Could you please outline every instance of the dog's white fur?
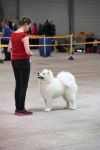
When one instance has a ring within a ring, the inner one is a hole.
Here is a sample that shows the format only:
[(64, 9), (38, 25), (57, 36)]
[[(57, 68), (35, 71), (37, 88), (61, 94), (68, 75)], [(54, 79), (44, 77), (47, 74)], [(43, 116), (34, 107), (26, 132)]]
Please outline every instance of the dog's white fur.
[(46, 105), (46, 107), (45, 111), (51, 111), (52, 107), (52, 100), (58, 97), (62, 96), (64, 99), (66, 103), (66, 108), (71, 109), (75, 109), (76, 107), (76, 95), (78, 88), (77, 84), (76, 83), (74, 75), (70, 74), (72, 73), (66, 72), (61, 72), (56, 76), (58, 77), (54, 77), (52, 71), (50, 70), (45, 69), (40, 73), (38, 73), (38, 78), (40, 78), (40, 91), (42, 95)]

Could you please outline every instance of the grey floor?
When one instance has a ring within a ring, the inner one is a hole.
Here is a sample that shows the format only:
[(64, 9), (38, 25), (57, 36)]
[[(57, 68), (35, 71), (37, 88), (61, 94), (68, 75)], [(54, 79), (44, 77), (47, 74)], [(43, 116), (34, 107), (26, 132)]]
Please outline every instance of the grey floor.
[[(36, 51), (35, 52), (33, 58), (32, 56), (31, 72), (27, 94), (26, 101), (26, 107), (34, 112), (32, 116), (27, 116), (21, 117), (13, 115), (15, 110), (14, 103), (14, 95), (13, 97), (15, 83), (14, 82), (14, 78), (10, 62), (5, 62), (4, 64), (0, 64), (0, 150), (100, 150), (100, 54), (91, 54), (79, 53), (74, 55), (75, 61), (68, 60), (69, 55), (66, 53), (53, 53), (51, 57), (40, 57)], [(65, 104), (62, 98), (59, 98), (54, 101), (53, 107), (53, 111), (48, 113), (44, 111), (45, 104), (42, 98), (39, 90), (39, 86), (37, 77), (37, 72), (38, 72), (45, 68), (50, 69), (54, 72), (54, 75), (61, 71), (68, 71), (74, 74), (79, 87), (77, 98), (77, 110), (67, 110), (62, 108), (66, 105)]]

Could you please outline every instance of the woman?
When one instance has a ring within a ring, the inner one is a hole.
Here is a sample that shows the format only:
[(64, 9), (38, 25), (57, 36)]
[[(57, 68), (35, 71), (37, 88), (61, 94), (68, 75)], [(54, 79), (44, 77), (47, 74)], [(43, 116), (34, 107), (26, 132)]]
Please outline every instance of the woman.
[(30, 72), (30, 56), (32, 56), (32, 52), (30, 51), (29, 44), (29, 38), (27, 33), (29, 29), (31, 26), (31, 22), (30, 18), (24, 17), (19, 21), (19, 27), (11, 36), (10, 43), (9, 41), (8, 51), (11, 52), (11, 61), (14, 73), (16, 83), (15, 92), (15, 107), (16, 105), (15, 115), (22, 116), (28, 115), (32, 115), (32, 112), (26, 110), (25, 107), (25, 101), (26, 93), (28, 85), (29, 78)]
[(32, 30), (32, 35), (37, 35), (38, 34), (38, 30), (37, 25), (36, 23), (33, 23)]

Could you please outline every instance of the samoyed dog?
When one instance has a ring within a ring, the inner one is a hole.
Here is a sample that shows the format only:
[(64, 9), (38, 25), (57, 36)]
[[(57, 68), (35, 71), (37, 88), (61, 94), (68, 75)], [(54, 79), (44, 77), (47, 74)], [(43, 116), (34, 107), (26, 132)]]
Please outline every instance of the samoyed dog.
[(53, 72), (50, 70), (44, 69), (42, 72), (38, 73), (38, 77), (40, 80), (40, 91), (45, 102), (46, 106), (46, 107), (45, 111), (49, 111), (48, 112), (52, 110), (52, 104), (54, 99), (58, 97), (63, 97), (63, 99), (64, 99), (66, 103), (66, 107), (64, 108), (72, 109), (72, 110), (76, 109), (76, 96), (78, 88), (77, 84), (76, 83), (74, 75), (72, 75), (72, 74), (68, 72), (63, 72), (65, 71), (58, 73), (57, 77), (55, 77), (53, 76)]

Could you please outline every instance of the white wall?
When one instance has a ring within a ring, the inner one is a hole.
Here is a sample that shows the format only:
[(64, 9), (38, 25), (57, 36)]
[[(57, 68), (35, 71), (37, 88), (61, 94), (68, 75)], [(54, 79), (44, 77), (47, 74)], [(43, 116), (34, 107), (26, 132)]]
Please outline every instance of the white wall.
[(26, 0), (20, 0), (20, 17), (24, 16), (28, 16), (32, 18), (33, 22), (42, 23), (44, 23), (45, 20), (50, 17), (50, 19), (51, 17), (56, 26), (57, 34), (69, 34), (68, 17), (68, 0), (30, 0), (24, 1)]
[(74, 3), (74, 19), (75, 17), (74, 22), (74, 30), (76, 33), (81, 31), (86, 32), (91, 32), (95, 33), (99, 38), (100, 36), (100, 0), (75, 0)]
[[(7, 20), (15, 21), (16, 20), (17, 12), (17, 0), (1, 0), (1, 6), (3, 10), (4, 14), (4, 19), (9, 19)], [(0, 15), (1, 15), (1, 14), (0, 13)]]

